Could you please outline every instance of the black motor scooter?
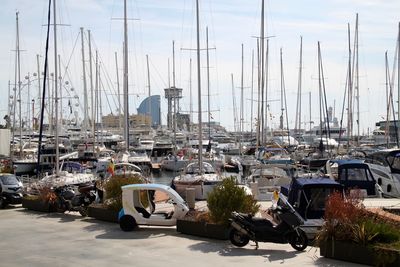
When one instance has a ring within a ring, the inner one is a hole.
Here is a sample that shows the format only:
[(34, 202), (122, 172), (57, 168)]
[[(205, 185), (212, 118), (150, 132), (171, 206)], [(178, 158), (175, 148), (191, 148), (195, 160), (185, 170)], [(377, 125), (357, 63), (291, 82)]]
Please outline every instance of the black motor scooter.
[(76, 194), (72, 186), (69, 185), (60, 187), (54, 189), (55, 194), (57, 195), (56, 204), (57, 211), (62, 213), (66, 211), (77, 211), (83, 216), (87, 216), (88, 207), (91, 203), (96, 202), (100, 202), (102, 197), (102, 192), (96, 186), (96, 182), (88, 184), (82, 184), (78, 186), (78, 194)]
[[(256, 244), (256, 250), (258, 247), (258, 242), (289, 243), (295, 250), (302, 251), (308, 246), (308, 239), (305, 232), (298, 227), (304, 223), (302, 218), (294, 209), (283, 195), (279, 193), (279, 198), (276, 205), (274, 204), (271, 210), (271, 214), (274, 219), (257, 218), (250, 215), (236, 212), (233, 212), (230, 220), (232, 228), (230, 232), (230, 240), (233, 245), (240, 247), (242, 247), (248, 244), (249, 240), (253, 240)], [(277, 219), (277, 223), (273, 222)]]

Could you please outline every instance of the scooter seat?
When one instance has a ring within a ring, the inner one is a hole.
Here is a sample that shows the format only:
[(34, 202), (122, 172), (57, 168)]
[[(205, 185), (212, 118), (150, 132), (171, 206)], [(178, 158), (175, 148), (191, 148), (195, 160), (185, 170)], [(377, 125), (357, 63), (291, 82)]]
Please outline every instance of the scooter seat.
[(91, 185), (87, 186), (79, 187), (78, 190), (81, 194), (85, 193), (90, 192), (90, 191), (95, 189), (95, 186)]
[(263, 218), (253, 217), (252, 220), (255, 226), (273, 226), (273, 224), (268, 220)]

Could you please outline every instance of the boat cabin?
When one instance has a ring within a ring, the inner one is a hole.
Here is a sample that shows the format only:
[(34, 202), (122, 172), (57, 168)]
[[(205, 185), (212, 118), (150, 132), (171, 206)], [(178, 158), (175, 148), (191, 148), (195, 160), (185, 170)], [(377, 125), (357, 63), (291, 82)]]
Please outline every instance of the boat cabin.
[(353, 190), (360, 190), (363, 197), (381, 197), (381, 189), (374, 177), (368, 165), (361, 160), (351, 159), (353, 160), (328, 160), (326, 164), (326, 174), (332, 179), (338, 182), (344, 186), (345, 190), (349, 190), (351, 194)]

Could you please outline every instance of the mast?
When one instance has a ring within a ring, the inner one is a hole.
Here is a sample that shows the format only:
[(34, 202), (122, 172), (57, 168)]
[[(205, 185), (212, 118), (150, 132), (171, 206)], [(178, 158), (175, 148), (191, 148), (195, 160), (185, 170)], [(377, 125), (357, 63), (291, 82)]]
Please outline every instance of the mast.
[[(30, 74), (28, 71), (28, 75), (24, 78), (27, 79), (27, 84), (28, 88), (27, 97), (27, 122), (26, 124), (30, 133), (32, 123), (31, 125), (30, 107), (31, 103), (30, 102), (30, 88), (31, 82), (30, 78)], [(30, 141), (31, 137), (30, 139), (29, 137), (29, 143)]]
[(81, 42), (82, 64), (83, 80), (84, 100), (84, 118), (83, 125), (82, 129), (84, 133), (85, 139), (87, 139), (88, 119), (88, 98), (87, 91), (86, 72), (85, 61), (84, 42), (84, 38), (83, 27), (80, 28), (81, 34)]
[[(41, 109), (42, 102), (41, 99), (42, 98), (41, 91), (41, 80), (40, 76), (41, 72), (40, 71), (39, 54), (36, 55), (37, 65), (37, 73), (38, 84), (39, 98), (38, 96), (39, 102), (39, 112)], [(38, 121), (37, 123), (39, 123)]]
[(355, 38), (354, 45), (355, 67), (355, 71), (356, 85), (355, 85), (357, 104), (357, 145), (359, 145), (360, 135), (360, 101), (359, 96), (360, 98), (359, 89), (359, 53), (358, 49), (359, 51), (358, 24), (358, 12), (356, 15)]
[(56, 0), (54, 0), (53, 5), (53, 15), (54, 25), (53, 23), (54, 29), (54, 63), (55, 69), (54, 67), (55, 75), (54, 83), (55, 93), (55, 100), (54, 98), (55, 104), (55, 125), (56, 123), (55, 132), (55, 136), (56, 156), (56, 176), (60, 175), (59, 174), (59, 147), (58, 120), (58, 100), (57, 79), (58, 75), (57, 66), (58, 66), (57, 61), (57, 37), (56, 32), (57, 34), (56, 28), (57, 24), (56, 15)]
[[(14, 145), (15, 128), (16, 120), (16, 107), (17, 101), (18, 101), (19, 111), (19, 116), (20, 138), (20, 153), (22, 156), (22, 126), (21, 105), (21, 91), (20, 70), (20, 57), (19, 36), (19, 12), (16, 12), (16, 66), (14, 92), (13, 122), (13, 136), (12, 140)], [(17, 92), (16, 87), (18, 84), (18, 99), (17, 98)]]
[(300, 53), (299, 72), (298, 83), (297, 102), (296, 112), (295, 125), (295, 133), (300, 133), (301, 127), (301, 105), (302, 85), (302, 36), (300, 36)]
[(59, 95), (60, 106), (60, 129), (62, 129), (63, 122), (62, 107), (62, 85), (61, 68), (61, 59), (59, 54), (58, 56), (58, 62), (59, 72), (59, 76), (58, 78), (60, 83), (59, 88), (60, 92), (59, 90), (60, 96)]
[(91, 104), (91, 109), (92, 113), (91, 115), (92, 119), (91, 121), (93, 140), (93, 147), (92, 145), (93, 151), (93, 155), (95, 152), (95, 122), (94, 124), (95, 119), (95, 115), (94, 98), (93, 76), (92, 59), (91, 39), (91, 32), (92, 31), (88, 30), (88, 36), (89, 56), (89, 68), (90, 76), (89, 74), (90, 80), (90, 84)]
[[(172, 123), (172, 107), (171, 96), (169, 95), (167, 99), (168, 103), (167, 123), (167, 125), (168, 130), (172, 130), (170, 129), (173, 128)], [(170, 75), (170, 60), (168, 57), (168, 88), (171, 88)]]
[(269, 39), (267, 39), (266, 51), (265, 68), (265, 121), (264, 125), (265, 123), (264, 129), (265, 127), (265, 133), (266, 139), (265, 137), (265, 142), (267, 141), (268, 129), (268, 111), (269, 107), (268, 102), (268, 81), (269, 77), (268, 73), (268, 69), (269, 47)]
[(20, 154), (22, 157), (22, 107), (21, 82), (21, 75), (20, 56), (19, 37), (19, 27), (18, 16), (17, 18), (17, 27), (18, 43), (17, 41), (18, 46), (17, 50), (18, 66), (18, 90), (19, 98), (18, 96), (19, 115), (19, 122), (20, 144)]
[(41, 176), (40, 175), (40, 165), (41, 153), (42, 139), (43, 131), (44, 113), (45, 107), (46, 85), (46, 76), (48, 76), (48, 56), (49, 40), (49, 36), (51, 20), (51, 2), (50, 0), (48, 5), (47, 20), (47, 27), (46, 40), (45, 53), (44, 70), (43, 74), (44, 74), (43, 86), (40, 109), (40, 115), (39, 136), (38, 148), (37, 167), (36, 166), (37, 173), (37, 177)]
[(252, 139), (253, 137), (253, 104), (254, 98), (253, 100), (254, 94), (253, 96), (254, 92), (253, 93), (254, 89), (254, 50), (252, 50), (252, 54), (251, 69), (251, 104), (250, 121), (250, 135)]
[(281, 79), (280, 83), (281, 87), (281, 99), (280, 97), (281, 104), (281, 108), (280, 125), (280, 130), (283, 130), (284, 128), (283, 124), (284, 110), (284, 102), (283, 104), (284, 99), (283, 92), (284, 88), (283, 73), (283, 69), (282, 48), (280, 48), (280, 63)]
[[(121, 109), (120, 89), (119, 76), (118, 65), (117, 56), (117, 52), (115, 52), (115, 56), (116, 72), (117, 84), (117, 88), (118, 106), (118, 115), (119, 127), (121, 130), (122, 126)], [(97, 89), (97, 86), (96, 87)]]
[[(260, 45), (260, 50), (261, 62), (260, 61), (261, 68), (261, 72), (260, 70), (261, 76), (260, 81), (261, 101), (261, 141), (264, 145), (265, 139), (264, 130), (264, 0), (262, 0), (261, 13), (261, 24)], [(265, 105), (267, 104), (266, 102)]]
[[(174, 143), (174, 148), (173, 154), (176, 155), (176, 149), (177, 151), (176, 142), (176, 126), (177, 128), (176, 117), (177, 119), (176, 108), (177, 100), (174, 96), (174, 114), (172, 118), (173, 118), (173, 123)], [(172, 73), (173, 79), (173, 83), (172, 87), (174, 88), (174, 93), (176, 89), (175, 82), (175, 42), (174, 40), (172, 44), (173, 60), (173, 69)], [(171, 91), (171, 88), (170, 89)]]
[[(240, 131), (238, 130), (237, 121), (237, 112), (236, 103), (235, 92), (234, 81), (233, 74), (231, 74), (232, 93), (233, 107), (234, 123), (234, 131), (236, 132)], [(236, 139), (235, 142), (237, 141)]]
[(386, 97), (387, 101), (386, 117), (385, 131), (386, 143), (388, 149), (389, 147), (389, 138), (390, 140), (389, 131), (389, 121), (390, 103), (391, 103), (389, 93), (389, 80), (390, 82), (389, 71), (388, 63), (387, 50), (385, 53), (385, 79)]
[[(321, 140), (320, 141), (320, 145), (323, 141), (322, 142), (322, 137), (323, 128), (322, 130), (323, 125), (323, 121), (322, 119), (323, 115), (322, 104), (322, 94), (321, 75), (321, 58), (320, 47), (320, 43), (318, 40), (318, 76), (319, 94), (319, 99), (320, 125), (320, 136)], [(321, 152), (322, 154), (322, 151)]]
[[(397, 53), (397, 63), (398, 77), (397, 75), (398, 81), (398, 115), (399, 121), (400, 119), (400, 23), (399, 21), (398, 27), (398, 31), (397, 48), (398, 46)], [(397, 136), (399, 135), (397, 132)]]
[[(210, 99), (210, 87), (209, 68), (209, 51), (208, 32), (208, 27), (206, 27), (206, 46), (207, 64), (207, 83), (208, 107), (208, 133), (209, 143), (209, 147), (211, 147), (211, 118)], [(210, 155), (211, 157), (211, 152)]]
[(191, 133), (193, 129), (193, 103), (192, 86), (192, 58), (190, 58), (189, 71), (189, 85), (190, 103), (190, 125), (189, 129)]
[(127, 30), (128, 32), (127, 25), (127, 7), (126, 0), (124, 0), (124, 74), (123, 78), (124, 78), (123, 82), (124, 106), (124, 135), (126, 150), (127, 152), (129, 149), (129, 103), (128, 99), (129, 95), (128, 80), (128, 39)]
[(349, 55), (348, 68), (348, 114), (348, 127), (347, 139), (348, 137), (347, 144), (349, 148), (350, 143), (350, 139), (352, 136), (353, 128), (352, 130), (353, 124), (353, 115), (352, 96), (353, 92), (352, 75), (351, 51), (350, 36), (350, 26), (348, 23), (348, 51)]
[(11, 105), (10, 101), (11, 93), (11, 82), (9, 79), (8, 84), (8, 88), (7, 105), (7, 114), (8, 118), (6, 122), (6, 128), (10, 128), (8, 126), (8, 120), (10, 119), (11, 113)]
[(311, 102), (311, 90), (309, 93), (309, 116), (310, 114), (309, 121), (309, 126), (310, 134), (311, 136), (312, 124), (312, 114), (311, 105), (312, 107)]
[(257, 149), (260, 144), (261, 136), (260, 137), (261, 118), (263, 115), (261, 112), (261, 103), (262, 99), (259, 97), (261, 96), (260, 79), (261, 74), (260, 73), (260, 54), (259, 43), (259, 39), (257, 39), (257, 120), (256, 139), (256, 145)]
[(149, 102), (148, 109), (148, 113), (151, 118), (151, 120), (150, 127), (151, 127), (153, 123), (152, 121), (152, 117), (151, 102), (151, 89), (150, 78), (149, 61), (148, 55), (146, 54), (147, 71), (148, 85), (148, 92)]
[(49, 128), (50, 134), (53, 134), (53, 120), (54, 122), (52, 115), (53, 117), (53, 102), (52, 100), (54, 97), (53, 93), (54, 91), (52, 87), (55, 84), (51, 83), (50, 82), (50, 76), (51, 76), (54, 74), (49, 72), (49, 73), (46, 78), (47, 78), (47, 82), (49, 91), (47, 99), (48, 103), (47, 104), (47, 111), (49, 123)]
[[(96, 49), (95, 58), (95, 104), (94, 108), (95, 106), (94, 112), (95, 110), (95, 115), (93, 118), (93, 124), (96, 124), (96, 120), (97, 122), (99, 118), (99, 111), (98, 113), (99, 103), (99, 77), (98, 58), (98, 53)], [(99, 143), (99, 135), (97, 134), (98, 135), (93, 137), (96, 138), (97, 136), (97, 143)], [(119, 115), (119, 121), (121, 124), (121, 118)], [(119, 90), (118, 91), (118, 99), (120, 95), (119, 94)], [(119, 88), (119, 86), (118, 85), (118, 90)], [(119, 109), (120, 111), (120, 106)], [(94, 142), (93, 145), (94, 147)]]
[(243, 93), (244, 89), (244, 83), (243, 79), (244, 73), (243, 75), (244, 69), (244, 46), (242, 42), (241, 47), (241, 94), (240, 113), (240, 121), (239, 132), (240, 130), (239, 139), (239, 150), (240, 156), (242, 153), (242, 149), (241, 147), (243, 130), (244, 114), (244, 97)]
[(199, 148), (198, 159), (199, 163), (200, 175), (204, 174), (203, 173), (203, 170), (202, 165), (203, 167), (202, 148), (202, 117), (201, 96), (201, 84), (200, 53), (200, 39), (199, 18), (199, 0), (196, 0), (196, 18), (197, 40), (197, 69), (198, 91), (198, 120)]
[[(99, 61), (98, 66), (98, 76), (99, 88), (98, 86), (99, 91), (98, 94), (99, 94), (98, 98), (99, 104), (100, 115), (101, 139), (101, 143), (105, 143), (104, 142), (103, 136), (104, 138), (103, 132), (104, 132), (102, 120), (103, 115), (102, 106), (102, 99), (101, 95), (102, 89), (101, 74), (101, 70), (100, 72), (101, 65)], [(96, 49), (96, 55), (97, 57), (98, 52)]]

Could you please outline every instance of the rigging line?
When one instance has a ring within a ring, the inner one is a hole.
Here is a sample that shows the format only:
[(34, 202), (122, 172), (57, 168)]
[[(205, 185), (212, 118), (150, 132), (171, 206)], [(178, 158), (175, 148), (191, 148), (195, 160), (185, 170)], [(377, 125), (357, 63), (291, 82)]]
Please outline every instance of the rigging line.
[[(215, 43), (210, 47), (215, 47), (214, 59), (215, 69), (214, 73), (215, 77), (213, 84), (213, 90), (215, 90), (217, 95), (219, 94), (219, 82), (218, 63), (218, 59), (217, 55), (218, 49), (217, 51)], [(215, 29), (214, 14), (213, 10), (212, 1), (209, 1), (209, 6), (210, 14), (212, 37), (214, 41), (215, 42), (216, 38)], [(219, 107), (220, 105), (220, 99), (219, 97), (214, 99), (213, 103), (218, 105)], [(218, 112), (219, 119), (217, 120), (220, 120), (220, 112)]]
[[(182, 15), (181, 20), (181, 24), (180, 39), (181, 47), (183, 43), (184, 30), (185, 18), (186, 3), (186, 0), (184, 0), (183, 7)], [(182, 61), (184, 61), (183, 58), (182, 54), (182, 49), (179, 49), (180, 56), (179, 57), (179, 84), (182, 85), (183, 83), (182, 78), (183, 80), (182, 69), (182, 65), (183, 65)]]
[[(109, 55), (107, 62), (111, 62), (110, 58), (110, 54), (114, 54), (109, 52), (111, 51), (111, 35), (112, 19), (110, 19), (108, 26), (108, 40), (107, 51), (107, 55)], [(113, 18), (114, 17), (114, 13), (115, 1), (117, 0), (113, 0), (111, 7), (111, 17), (109, 18)], [(115, 50), (114, 48), (113, 50)]]
[[(140, 79), (139, 70), (143, 68), (140, 68), (139, 66), (138, 53), (140, 49), (139, 47), (138, 49), (138, 42), (137, 40), (138, 38), (136, 30), (136, 27), (133, 27), (134, 23), (132, 23), (132, 27), (129, 27), (128, 30), (130, 32), (129, 36), (131, 36), (130, 40), (134, 40), (130, 43), (132, 47), (133, 45), (133, 61), (132, 62), (132, 57), (129, 57), (128, 58), (130, 65), (134, 67), (131, 70), (132, 75), (130, 75), (132, 83), (131, 83), (133, 88), (133, 92), (138, 92), (142, 88), (139, 81), (142, 79)], [(130, 13), (134, 15), (133, 5), (131, 0), (129, 5)], [(129, 56), (129, 52), (128, 51), (128, 56)], [(132, 54), (132, 53), (130, 53), (131, 56)]]
[[(73, 49), (66, 65), (64, 65), (64, 72), (62, 76), (60, 76), (64, 79), (62, 80), (66, 80), (63, 78), (67, 77), (71, 85), (71, 87), (75, 87), (72, 85), (74, 85), (71, 78), (72, 77), (70, 71), (69, 67), (71, 63), (72, 57), (75, 52), (75, 50), (77, 43), (79, 39), (80, 34), (78, 32)], [(77, 101), (80, 108), (81, 112), (83, 112), (82, 102), (81, 104), (80, 99), (79, 97), (76, 101)], [(68, 90), (67, 93), (71, 96), (70, 92)], [(76, 91), (75, 94), (77, 94)]]
[(66, 65), (65, 66), (65, 67), (63, 75), (62, 76), (60, 72), (61, 77), (63, 77), (69, 74), (68, 71), (72, 58), (72, 56), (74, 53), (77, 43), (79, 39), (80, 34), (78, 33), (72, 50), (70, 56)]
[[(182, 69), (184, 64), (183, 61), (187, 62), (183, 59), (182, 45), (183, 43), (184, 28), (183, 26), (185, 23), (185, 15), (186, 5), (186, 1), (187, 0), (183, 1), (183, 9), (181, 13), (182, 14), (181, 19), (180, 37), (179, 38), (181, 46), (181, 49), (179, 49), (179, 60), (178, 64), (179, 74), (179, 84), (183, 85), (183, 73)], [(179, 100), (180, 105), (182, 105)], [(179, 113), (179, 110), (178, 111)]]
[(284, 97), (285, 107), (286, 121), (288, 133), (288, 141), (290, 147), (289, 129), (289, 124), (288, 115), (287, 104), (286, 93), (285, 82), (284, 73), (282, 69), (282, 76), (283, 82), (282, 80), (283, 85), (283, 89)]
[[(102, 71), (105, 75), (107, 83), (108, 87), (108, 88), (113, 95), (117, 95), (117, 93), (111, 78), (109, 73), (106, 67), (102, 62), (103, 62), (102, 57), (100, 53), (98, 53), (99, 61), (99, 65), (100, 63), (103, 67), (99, 70)], [(92, 41), (94, 48), (97, 48), (94, 50), (98, 51), (98, 48), (93, 38)], [(116, 103), (115, 100), (114, 98), (114, 103)], [(116, 105), (117, 107), (117, 104)]]
[(168, 86), (167, 82), (164, 81), (161, 75), (154, 64), (153, 63), (151, 58), (149, 58), (149, 60), (151, 65), (158, 75), (163, 84), (163, 85), (166, 89)]
[[(396, 138), (396, 143), (398, 147), (399, 145), (398, 130), (395, 114), (394, 102), (393, 98), (393, 93), (392, 93), (394, 85), (395, 75), (396, 65), (398, 53), (399, 52), (398, 41), (396, 43), (396, 47), (394, 56), (394, 60), (392, 72), (391, 81), (389, 78), (389, 84), (391, 99), (392, 108), (394, 124), (395, 128)], [(398, 38), (400, 38), (400, 31), (399, 34)]]
[(346, 77), (345, 88), (343, 97), (343, 101), (341, 115), (339, 131), (339, 138), (338, 143), (340, 146), (342, 135), (342, 128), (343, 124), (344, 112), (346, 101), (346, 97), (348, 85), (348, 72), (346, 72)]
[[(110, 104), (109, 99), (106, 94), (105, 93), (104, 88), (103, 80), (102, 79), (100, 74), (99, 81), (99, 98), (101, 98), (101, 94), (102, 90), (104, 92), (102, 93), (106, 95), (106, 98), (109, 109), (111, 113), (112, 114), (113, 114), (112, 109)], [(102, 65), (101, 63), (100, 61), (100, 65)], [(102, 71), (101, 69), (100, 67), (100, 71)]]
[[(113, 101), (116, 107), (118, 107), (118, 105), (116, 99), (114, 99), (118, 97), (114, 84), (106, 67), (102, 62), (103, 62), (102, 57), (100, 53), (98, 53), (99, 61), (99, 65), (100, 63), (103, 67), (99, 70), (105, 74), (106, 79), (109, 91), (110, 91), (113, 99)], [(96, 47), (96, 51), (98, 51), (98, 47), (94, 39), (92, 39), (92, 42), (95, 49)], [(106, 95), (106, 91), (104, 91)]]
[[(396, 129), (398, 129), (396, 121), (395, 111), (394, 104), (393, 95), (390, 96), (392, 96), (391, 99), (392, 109), (393, 115), (393, 119), (395, 128), (396, 140), (397, 148), (399, 145), (398, 130)], [(390, 84), (389, 87), (390, 85), (390, 89), (392, 92), (392, 88)]]
[[(325, 113), (327, 120), (326, 118), (327, 122), (326, 125), (328, 129), (327, 135), (328, 133), (328, 137), (330, 140), (330, 128), (328, 114), (328, 110), (326, 94), (325, 83), (323, 67), (322, 60), (322, 56), (320, 56), (321, 66), (322, 83), (323, 87), (322, 86), (323, 92), (325, 105), (325, 109), (326, 115)], [(328, 145), (328, 151), (331, 152), (330, 146)], [(328, 144), (328, 140), (327, 139), (327, 144)]]
[[(111, 80), (107, 79), (108, 75), (107, 71), (105, 70), (105, 66), (100, 59), (99, 64), (99, 66), (103, 66), (100, 68), (100, 72), (104, 73), (106, 75), (106, 79), (105, 80), (108, 87), (109, 89), (110, 87), (110, 81)], [(109, 95), (107, 95), (105, 89), (104, 91), (104, 86), (102, 78), (101, 80), (101, 84), (103, 88), (104, 94), (106, 95), (107, 101), (111, 110), (111, 106), (109, 102)], [(113, 101), (114, 106), (117, 107), (118, 107), (118, 105), (115, 98), (117, 97), (111, 97)], [(114, 89), (115, 96), (117, 96), (117, 91), (116, 93)]]
[[(140, 19), (141, 18), (139, 6), (136, 0), (134, 0), (136, 9), (137, 17), (139, 18), (138, 23), (139, 46), (138, 48), (139, 52), (138, 54), (141, 55), (145, 55), (143, 48), (143, 28), (142, 23)], [(146, 68), (140, 66), (145, 66), (144, 59), (144, 57), (138, 57), (140, 65), (137, 65), (137, 69), (141, 70), (141, 76), (139, 76), (139, 72), (137, 72), (138, 74), (138, 80), (143, 80), (140, 78), (145, 77), (146, 77), (147, 73), (146, 72)], [(146, 87), (144, 83), (140, 88), (143, 88), (144, 93), (147, 93)]]
[(44, 121), (44, 113), (46, 97), (46, 81), (48, 64), (48, 60), (49, 40), (50, 31), (51, 11), (50, 13), (51, 7), (51, 0), (49, 0), (48, 10), (47, 25), (46, 49), (45, 52), (44, 74), (43, 84), (42, 97), (41, 110), (40, 125), (39, 136), (38, 149), (37, 164), (37, 168), (36, 168), (38, 176), (39, 177), (41, 172), (40, 171), (41, 146), (42, 144), (43, 127)]

